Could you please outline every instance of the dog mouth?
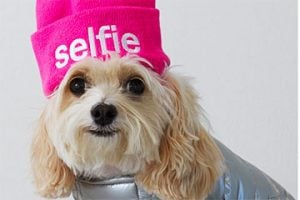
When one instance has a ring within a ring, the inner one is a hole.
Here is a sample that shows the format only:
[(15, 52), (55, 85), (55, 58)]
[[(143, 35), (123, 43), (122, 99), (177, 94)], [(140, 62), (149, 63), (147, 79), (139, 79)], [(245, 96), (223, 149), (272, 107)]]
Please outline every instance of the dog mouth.
[(89, 128), (88, 132), (98, 137), (111, 137), (118, 133), (119, 131), (119, 129), (104, 128), (100, 127), (102, 128), (98, 127), (100, 128)]

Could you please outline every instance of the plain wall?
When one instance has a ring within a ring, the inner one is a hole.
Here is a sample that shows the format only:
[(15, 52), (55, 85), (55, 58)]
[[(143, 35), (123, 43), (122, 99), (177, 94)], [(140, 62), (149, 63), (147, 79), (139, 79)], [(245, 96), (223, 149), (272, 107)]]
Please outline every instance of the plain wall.
[[(212, 134), (224, 143), (243, 158), (249, 161), (270, 175), (296, 197), (297, 178), (297, 122), (296, 71), (297, 71), (296, 0), (158, 0), (157, 5), (161, 11), (161, 23), (164, 47), (171, 59), (173, 65), (181, 65), (173, 70), (194, 77), (194, 84), (201, 97), (201, 104), (205, 111), (213, 129)], [(35, 31), (35, 24), (34, 1), (18, 0), (0, 1), (0, 89), (1, 93), (0, 104), (0, 163), (0, 189), (1, 199), (6, 200), (15, 199), (30, 200), (39, 199), (34, 192), (29, 173), (29, 146), (32, 136), (32, 129), (42, 107), (46, 101), (42, 93), (39, 74), (32, 50), (29, 38), (31, 33)]]

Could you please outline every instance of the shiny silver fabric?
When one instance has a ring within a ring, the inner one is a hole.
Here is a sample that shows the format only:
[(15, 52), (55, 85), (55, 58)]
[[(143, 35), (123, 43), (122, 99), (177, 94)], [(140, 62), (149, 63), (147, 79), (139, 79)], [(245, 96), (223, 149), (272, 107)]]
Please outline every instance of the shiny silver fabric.
[(146, 193), (143, 189), (136, 185), (133, 177), (121, 177), (103, 181), (87, 181), (80, 179), (76, 180), (75, 188), (73, 192), (73, 196), (75, 200), (141, 200), (139, 199), (146, 200), (160, 200), (154, 195)]
[(258, 200), (276, 199), (285, 200), (290, 200), (294, 199), (286, 190), (264, 173), (249, 163), (242, 159), (231, 151), (225, 146), (223, 144), (216, 140), (216, 142), (224, 156), (227, 169), (223, 175), (218, 181), (213, 192), (209, 195), (207, 199), (213, 200), (214, 199), (222, 199), (227, 200), (236, 199), (241, 200), (245, 199)]
[[(290, 200), (294, 199), (285, 189), (261, 171), (239, 157), (218, 141), (216, 141), (225, 159), (226, 171), (218, 180), (213, 191), (207, 198), (207, 200), (251, 200), (268, 200), (266, 199)], [(80, 179), (77, 179), (73, 194), (74, 200), (150, 200), (158, 200), (158, 198), (151, 194), (147, 194), (144, 190), (135, 184), (133, 177), (122, 177), (109, 180), (101, 181), (88, 181)]]

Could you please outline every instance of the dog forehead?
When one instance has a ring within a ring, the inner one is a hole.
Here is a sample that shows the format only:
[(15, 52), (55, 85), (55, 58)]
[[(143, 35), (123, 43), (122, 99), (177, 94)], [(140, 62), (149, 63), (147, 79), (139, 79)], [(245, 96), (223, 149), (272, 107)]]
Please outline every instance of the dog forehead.
[(91, 81), (95, 83), (104, 82), (109, 82), (122, 81), (128, 78), (128, 77), (137, 76), (142, 76), (142, 70), (140, 66), (136, 66), (135, 64), (125, 63), (121, 62), (121, 60), (115, 60), (101, 61), (94, 59), (88, 59), (86, 60), (78, 63), (72, 67), (69, 74), (68, 79), (72, 79), (74, 77), (79, 76), (83, 76), (87, 77)]

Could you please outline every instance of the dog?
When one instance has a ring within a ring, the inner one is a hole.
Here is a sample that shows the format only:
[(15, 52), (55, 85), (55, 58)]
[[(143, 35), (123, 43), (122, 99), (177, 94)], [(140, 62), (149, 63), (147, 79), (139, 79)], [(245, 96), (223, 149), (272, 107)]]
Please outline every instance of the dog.
[(38, 126), (32, 145), (32, 158), (31, 162), (35, 185), (39, 194), (48, 198), (55, 198), (69, 196), (78, 177), (105, 180), (129, 175), (133, 176), (138, 185), (143, 187), (148, 193), (155, 194), (158, 198), (167, 200), (198, 199), (206, 199), (217, 185), (223, 189), (218, 189), (222, 195), (213, 196), (209, 199), (245, 199), (254, 198), (293, 199), (284, 189), (260, 171), (235, 156), (211, 136), (201, 123), (202, 110), (198, 102), (198, 97), (188, 78), (174, 73), (169, 68), (159, 75), (144, 65), (152, 65), (146, 60), (137, 56), (112, 56), (106, 60), (88, 58), (74, 64), (67, 73), (59, 87), (49, 99), (39, 119)]

